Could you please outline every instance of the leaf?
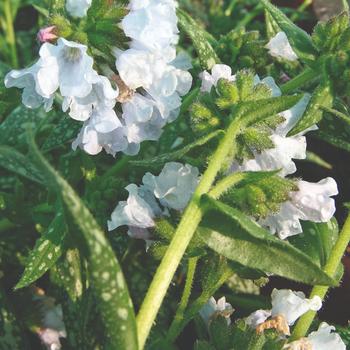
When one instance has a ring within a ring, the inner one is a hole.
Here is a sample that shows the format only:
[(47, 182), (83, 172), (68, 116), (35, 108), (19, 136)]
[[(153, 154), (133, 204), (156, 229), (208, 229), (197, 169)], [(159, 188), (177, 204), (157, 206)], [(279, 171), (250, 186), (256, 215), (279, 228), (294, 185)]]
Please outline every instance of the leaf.
[(56, 262), (62, 254), (63, 244), (67, 231), (67, 227), (63, 217), (62, 210), (59, 210), (55, 218), (50, 225), (45, 233), (38, 239), (34, 248), (31, 252), (27, 260), (25, 270), (20, 280), (15, 287), (15, 289), (23, 288), (28, 286), (45, 274)]
[(281, 30), (285, 32), (292, 47), (298, 57), (306, 63), (314, 62), (318, 54), (318, 53), (312, 42), (311, 37), (303, 30), (297, 26), (281, 11), (273, 5), (267, 0), (261, 0), (261, 2), (273, 19), (281, 29)]
[(121, 268), (108, 241), (103, 232), (87, 208), (67, 182), (52, 168), (39, 151), (32, 138), (29, 141), (30, 148), (38, 163), (38, 167), (44, 174), (50, 188), (56, 191), (61, 198), (69, 214), (76, 225), (79, 229), (76, 234), (86, 245), (88, 253), (88, 267), (91, 278), (91, 284), (95, 293), (97, 304), (100, 310), (106, 333), (106, 348), (115, 349), (137, 349), (136, 323), (132, 304)]
[[(316, 223), (305, 221), (302, 223), (303, 229), (303, 233), (289, 238), (290, 243), (308, 255), (316, 264), (322, 268), (325, 266), (330, 255), (332, 249), (338, 239), (339, 231), (338, 224), (335, 218), (327, 223)], [(341, 265), (339, 270), (338, 268), (336, 279), (341, 278), (343, 270)]]
[(319, 129), (314, 134), (318, 138), (323, 140), (328, 143), (346, 151), (350, 152), (350, 125), (341, 119), (334, 117), (330, 113), (325, 113), (324, 117), (319, 124)]
[(333, 104), (333, 99), (334, 99), (330, 80), (326, 79), (323, 83), (320, 84), (313, 94), (304, 113), (293, 128), (294, 129), (290, 130), (287, 136), (292, 136), (297, 134), (307, 129), (321, 121), (324, 114), (322, 107), (326, 107), (331, 108)]
[(25, 142), (25, 132), (27, 124), (32, 124), (33, 130), (48, 116), (42, 108), (33, 110), (29, 109), (22, 105), (19, 105), (12, 113), (8, 115), (4, 122), (0, 126), (0, 136), (1, 144), (5, 145), (14, 146)]
[(289, 244), (273, 236), (241, 212), (222, 203), (205, 196), (203, 199), (203, 204), (212, 210), (204, 218), (199, 234), (208, 246), (215, 251), (220, 254), (247, 267), (263, 270), (265, 272), (274, 274), (297, 281), (313, 285), (336, 285), (335, 281), (321, 270), (309, 257)]
[(82, 267), (79, 250), (75, 248), (69, 248), (61, 258), (52, 269), (52, 278), (59, 286), (63, 287), (66, 292), (72, 301), (77, 301), (83, 294)]
[(205, 30), (200, 27), (191, 16), (182, 10), (179, 9), (177, 12), (180, 27), (186, 32), (191, 39), (196, 50), (198, 54), (201, 65), (203, 69), (210, 70), (215, 64), (220, 62), (220, 61), (215, 51), (207, 39)]
[(204, 145), (213, 139), (223, 134), (223, 130), (217, 130), (203, 137), (192, 143), (187, 145), (181, 149), (173, 152), (163, 154), (158, 156), (151, 159), (130, 161), (129, 164), (140, 167), (147, 167), (151, 166), (162, 165), (168, 162), (173, 161), (180, 160), (188, 153), (193, 149)]
[(45, 141), (42, 147), (42, 151), (49, 151), (56, 148), (61, 146), (77, 137), (79, 131), (82, 127), (82, 124), (68, 117), (63, 117), (60, 121), (56, 127), (54, 128)]
[(22, 154), (17, 151), (13, 148), (5, 146), (0, 146), (0, 166), (8, 170), (35, 182), (41, 184), (43, 183), (42, 176), (28, 158)]

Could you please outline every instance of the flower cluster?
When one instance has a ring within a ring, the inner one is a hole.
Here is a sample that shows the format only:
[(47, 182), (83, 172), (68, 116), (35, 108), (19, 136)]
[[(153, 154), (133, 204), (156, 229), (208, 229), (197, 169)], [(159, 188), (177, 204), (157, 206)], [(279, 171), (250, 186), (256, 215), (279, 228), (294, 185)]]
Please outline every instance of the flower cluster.
[[(289, 327), (293, 325), (297, 319), (310, 310), (317, 311), (321, 308), (322, 302), (318, 295), (308, 300), (302, 292), (295, 292), (291, 290), (280, 290), (274, 289), (271, 296), (272, 306), (272, 310), (259, 310), (254, 312), (245, 319), (246, 324), (260, 332), (269, 328), (274, 328), (287, 336), (290, 336)], [(300, 349), (301, 345), (305, 345), (304, 349), (323, 350), (329, 349), (340, 350), (344, 350), (347, 348), (337, 333), (332, 332), (335, 328), (325, 323), (321, 323), (317, 331), (313, 332), (306, 338), (301, 339), (286, 345), (284, 349), (292, 350)]]
[[(326, 178), (317, 183), (312, 183), (300, 180), (296, 182), (299, 190), (295, 192), (291, 192), (289, 201), (283, 203), (279, 211), (259, 221), (260, 224), (270, 229), (271, 233), (277, 233), (282, 240), (288, 237), (302, 232), (302, 228), (299, 220), (307, 220), (315, 222), (326, 222), (331, 219), (335, 211), (335, 201), (330, 197), (338, 194), (337, 184), (333, 178)], [(316, 125), (300, 134), (293, 136), (287, 136), (288, 133), (295, 125), (304, 112), (311, 96), (306, 94), (295, 106), (288, 110), (280, 113), (284, 120), (273, 132), (270, 138), (274, 145), (274, 148), (264, 150), (261, 152), (253, 151), (254, 159), (245, 160), (242, 164), (234, 161), (231, 166), (230, 172), (245, 171), (266, 171), (279, 170), (279, 175), (282, 177), (295, 173), (297, 169), (293, 159), (306, 159), (306, 139), (303, 134), (310, 130), (318, 129)], [(233, 75), (230, 67), (223, 65), (215, 65), (212, 70), (211, 74), (205, 71), (201, 74), (202, 84), (202, 91), (210, 91), (212, 87), (215, 87), (220, 79), (225, 79), (231, 81), (235, 81), (235, 75)], [(271, 90), (273, 96), (281, 96), (281, 91), (276, 84), (271, 76), (262, 80), (256, 75), (254, 83), (265, 83)]]
[(150, 173), (146, 173), (142, 179), (143, 184), (139, 187), (133, 183), (126, 187), (129, 194), (127, 201), (119, 202), (112, 214), (111, 219), (108, 223), (109, 232), (123, 225), (127, 225), (129, 229), (128, 233), (132, 238), (150, 239), (151, 237), (147, 229), (155, 226), (155, 219), (168, 214), (169, 209), (180, 211), (186, 207), (199, 181), (199, 173), (198, 169), (188, 164), (184, 165), (174, 162), (170, 162), (165, 165), (159, 176), (155, 176)]
[[(23, 89), (22, 102), (29, 108), (36, 108), (44, 104), (46, 112), (51, 109), (54, 101), (55, 93), (59, 91), (63, 99), (62, 108), (64, 112), (68, 111), (71, 118), (85, 123), (73, 145), (74, 149), (80, 147), (90, 154), (97, 154), (103, 150), (114, 156), (118, 151), (133, 155), (138, 153), (141, 141), (158, 139), (165, 124), (174, 120), (178, 115), (182, 96), (188, 92), (192, 84), (192, 77), (187, 71), (191, 65), (184, 55), (176, 56), (176, 44), (178, 40), (176, 9), (175, 1), (151, 1), (130, 1), (129, 12), (124, 18), (121, 25), (125, 33), (131, 39), (129, 50), (117, 51), (116, 67), (119, 75), (112, 76), (115, 86), (105, 77), (98, 74), (94, 67), (93, 58), (89, 55), (87, 46), (59, 37), (56, 45), (49, 42), (58, 38), (52, 26), (40, 31), (38, 35), (43, 44), (39, 53), (40, 59), (32, 66), (22, 70), (12, 70), (5, 78), (6, 87), (17, 87)], [(92, 1), (67, 1), (65, 5), (69, 13), (76, 18), (85, 16)], [(118, 100), (121, 104), (122, 114), (118, 115), (114, 108)]]
[(233, 309), (230, 303), (227, 303), (226, 300), (225, 296), (216, 301), (214, 297), (211, 297), (208, 301), (201, 309), (199, 312), (204, 322), (208, 325), (212, 319), (218, 316), (221, 316), (225, 318), (228, 325), (230, 325), (231, 321), (230, 317), (234, 310)]

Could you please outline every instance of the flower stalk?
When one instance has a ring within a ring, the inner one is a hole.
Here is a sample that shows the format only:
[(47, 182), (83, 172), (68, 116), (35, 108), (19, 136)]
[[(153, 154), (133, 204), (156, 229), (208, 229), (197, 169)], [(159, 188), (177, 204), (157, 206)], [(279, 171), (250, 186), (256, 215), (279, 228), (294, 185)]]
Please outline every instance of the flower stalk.
[(218, 174), (222, 168), (229, 154), (235, 153), (235, 140), (242, 126), (241, 120), (233, 120), (226, 132), (212, 158), (182, 218), (171, 242), (158, 268), (137, 316), (137, 325), (140, 350), (143, 349), (151, 329), (153, 323), (164, 299), (169, 286), (176, 271), (187, 248), (202, 218), (203, 213), (200, 204), (200, 200), (203, 195), (209, 192)]
[(7, 41), (10, 47), (11, 65), (15, 68), (19, 67), (18, 66), (18, 58), (16, 44), (16, 40), (14, 28), (13, 23), (14, 20), (12, 12), (11, 4), (11, 0), (6, 0), (4, 4), (4, 10), (6, 25), (6, 31)]
[[(323, 270), (330, 276), (334, 277), (346, 249), (350, 240), (350, 214), (345, 223), (337, 241), (332, 250), (328, 260)], [(294, 329), (291, 339), (291, 341), (304, 337), (307, 333), (311, 325), (316, 314), (316, 311), (310, 311), (302, 316), (299, 320)], [(327, 293), (329, 288), (328, 286), (316, 286), (311, 290), (310, 298), (313, 298), (315, 296), (319, 296), (323, 300)]]
[(297, 76), (281, 86), (281, 90), (283, 94), (286, 94), (294, 91), (309, 82), (318, 77), (319, 73), (316, 71), (310, 68), (306, 68), (304, 71)]

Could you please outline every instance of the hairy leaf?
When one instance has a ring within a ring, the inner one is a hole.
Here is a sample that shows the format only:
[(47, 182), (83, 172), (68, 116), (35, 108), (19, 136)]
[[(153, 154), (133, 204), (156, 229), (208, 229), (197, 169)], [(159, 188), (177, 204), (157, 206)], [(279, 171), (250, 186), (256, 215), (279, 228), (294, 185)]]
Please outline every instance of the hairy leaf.
[(313, 44), (310, 36), (303, 30), (294, 24), (286, 15), (273, 5), (271, 4), (269, 0), (261, 0), (261, 1), (265, 8), (280, 28), (285, 32), (292, 47), (295, 52), (299, 58), (307, 63), (309, 63), (315, 60), (318, 54), (316, 49)]
[(13, 148), (5, 146), (0, 146), (0, 166), (8, 170), (35, 182), (42, 184), (43, 182), (41, 174), (27, 157), (17, 151)]
[(326, 80), (320, 84), (313, 94), (305, 111), (302, 117), (298, 121), (291, 131), (287, 134), (290, 136), (295, 135), (305, 130), (318, 123), (322, 119), (324, 112), (321, 107), (325, 107), (332, 108), (334, 98), (333, 94), (330, 80)]
[(205, 217), (199, 233), (208, 246), (216, 252), (248, 267), (258, 269), (297, 281), (313, 285), (317, 284), (322, 285), (335, 285), (336, 283), (331, 277), (326, 274), (306, 255), (289, 244), (273, 236), (241, 212), (209, 197), (205, 197), (202, 203), (212, 210)]
[(201, 65), (203, 69), (211, 70), (211, 69), (215, 64), (220, 62), (220, 61), (215, 51), (208, 40), (206, 36), (205, 30), (200, 27), (191, 16), (182, 10), (178, 10), (177, 15), (178, 13), (179, 24), (182, 29), (186, 32), (191, 39), (200, 59)]

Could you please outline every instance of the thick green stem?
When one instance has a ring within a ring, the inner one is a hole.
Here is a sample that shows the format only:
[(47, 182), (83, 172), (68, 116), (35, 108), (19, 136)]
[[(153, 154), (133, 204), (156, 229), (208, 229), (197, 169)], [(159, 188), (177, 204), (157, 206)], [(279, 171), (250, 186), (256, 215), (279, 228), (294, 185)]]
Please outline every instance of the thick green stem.
[(281, 86), (281, 90), (283, 94), (286, 94), (295, 91), (295, 90), (316, 78), (319, 74), (317, 71), (313, 70), (310, 68), (306, 68), (302, 73), (297, 76)]
[(179, 306), (173, 321), (169, 329), (167, 337), (170, 342), (176, 338), (177, 331), (179, 327), (183, 320), (185, 311), (187, 307), (191, 293), (193, 283), (196, 269), (198, 260), (198, 256), (193, 258), (189, 259), (188, 264), (188, 268), (185, 286)]
[[(337, 241), (332, 250), (328, 260), (323, 270), (330, 276), (334, 277), (339, 265), (341, 264), (341, 260), (350, 240), (350, 214), (345, 223)], [(306, 335), (309, 329), (316, 314), (314, 311), (310, 311), (301, 317), (298, 322), (295, 328), (292, 335), (291, 340), (296, 340)], [(323, 300), (326, 295), (328, 291), (329, 287), (325, 286), (315, 286), (310, 294), (310, 298), (315, 296), (319, 296)]]
[(13, 25), (13, 18), (11, 6), (11, 0), (5, 0), (4, 6), (4, 10), (6, 22), (6, 33), (7, 41), (10, 47), (11, 63), (14, 68), (18, 68), (18, 60), (16, 44), (16, 40), (15, 33)]
[(172, 240), (158, 268), (144, 300), (137, 318), (137, 324), (140, 349), (143, 349), (152, 326), (158, 312), (166, 294), (168, 288), (176, 271), (187, 248), (202, 218), (202, 211), (200, 207), (200, 200), (202, 195), (208, 193), (227, 158), (235, 144), (235, 139), (241, 128), (241, 122), (238, 120), (232, 122), (214, 154), (187, 208), (184, 213)]

